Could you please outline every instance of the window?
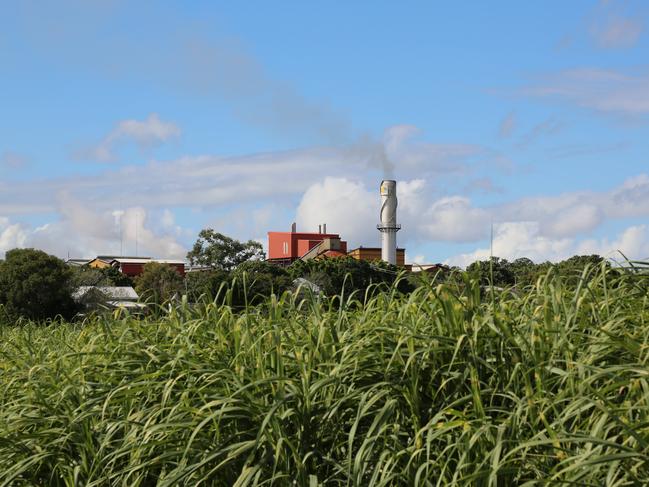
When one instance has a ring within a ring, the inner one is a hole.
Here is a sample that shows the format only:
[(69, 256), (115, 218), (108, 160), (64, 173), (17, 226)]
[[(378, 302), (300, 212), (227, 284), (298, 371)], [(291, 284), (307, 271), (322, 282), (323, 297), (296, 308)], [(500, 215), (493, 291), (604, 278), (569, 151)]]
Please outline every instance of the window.
[(283, 242), (283, 251), (284, 255), (288, 255), (288, 244), (287, 242)]

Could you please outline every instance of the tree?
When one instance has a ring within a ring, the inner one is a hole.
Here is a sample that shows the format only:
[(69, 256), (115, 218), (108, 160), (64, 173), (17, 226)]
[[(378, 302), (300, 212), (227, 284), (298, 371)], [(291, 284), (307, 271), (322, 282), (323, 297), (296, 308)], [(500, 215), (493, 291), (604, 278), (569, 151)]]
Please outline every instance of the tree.
[(568, 285), (575, 285), (581, 280), (583, 271), (588, 266), (591, 272), (586, 276), (585, 276), (588, 281), (600, 267), (602, 263), (608, 268), (610, 268), (610, 263), (600, 256), (595, 254), (590, 255), (576, 255), (569, 258), (556, 264), (555, 267), (558, 273)]
[(75, 308), (72, 298), (72, 271), (63, 261), (42, 251), (29, 248), (27, 249), (14, 249), (7, 252), (5, 261), (0, 263), (0, 300), (9, 316), (14, 320), (20, 316), (35, 320), (41, 320), (54, 317), (58, 315), (68, 318), (74, 314)]
[(233, 304), (241, 306), (245, 304), (257, 304), (264, 300), (272, 294), (279, 295), (285, 291), (291, 289), (293, 280), (286, 269), (276, 265), (263, 261), (249, 261), (240, 265), (231, 273), (233, 290)]
[[(384, 262), (369, 262), (348, 257), (327, 259), (314, 259), (305, 261), (299, 260), (289, 266), (289, 273), (293, 279), (301, 277), (313, 282), (327, 295), (331, 296), (340, 294), (344, 289), (346, 295), (353, 291), (359, 291), (362, 295), (371, 284), (385, 283), (390, 286), (396, 280), (398, 273), (398, 268)], [(414, 286), (406, 280), (400, 280), (399, 285), (399, 290), (404, 293), (412, 290)]]
[(517, 287), (522, 287), (534, 284), (538, 275), (538, 267), (531, 259), (524, 257), (516, 259), (510, 263), (509, 268), (513, 275)]
[(221, 270), (206, 270), (202, 271), (191, 272), (186, 275), (185, 281), (188, 297), (192, 302), (198, 301), (202, 295), (210, 299), (215, 299), (223, 282), (229, 283), (231, 279), (231, 273)]
[(133, 286), (133, 282), (132, 278), (122, 273), (116, 267), (109, 267), (98, 269), (83, 265), (85, 266), (75, 267), (71, 268), (73, 277), (72, 281), (74, 287), (85, 286)]
[(135, 281), (137, 292), (142, 300), (158, 304), (164, 303), (183, 291), (183, 280), (179, 273), (172, 267), (163, 263), (151, 262), (144, 265), (142, 274), (137, 277)]
[(466, 271), (480, 279), (479, 280), (481, 285), (490, 285), (502, 287), (511, 286), (515, 284), (515, 277), (510, 264), (507, 260), (497, 257), (492, 257), (491, 260), (479, 261), (474, 262), (466, 267)]
[(208, 266), (214, 269), (229, 271), (232, 270), (242, 263), (252, 260), (261, 260), (265, 259), (265, 255), (262, 245), (258, 242), (251, 240), (243, 242), (233, 239), (208, 228), (201, 231), (198, 238), (190, 252), (186, 255), (192, 265)]

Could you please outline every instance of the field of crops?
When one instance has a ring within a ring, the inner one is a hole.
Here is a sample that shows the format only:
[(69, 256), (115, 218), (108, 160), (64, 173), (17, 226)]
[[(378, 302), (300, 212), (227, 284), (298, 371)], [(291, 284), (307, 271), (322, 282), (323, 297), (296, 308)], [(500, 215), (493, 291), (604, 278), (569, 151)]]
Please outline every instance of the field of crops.
[(541, 278), (536, 287), (515, 294), (483, 289), (468, 280), (461, 291), (433, 283), (403, 297), (388, 291), (365, 301), (362, 296), (343, 297), (341, 306), (326, 299), (298, 300), (289, 293), (256, 308), (235, 311), (226, 304), (178, 305), (162, 315), (141, 320), (120, 316), (92, 318), (81, 324), (0, 326), (0, 485), (147, 485), (502, 485), (643, 485), (649, 478), (649, 293), (642, 277), (621, 277), (596, 269), (587, 284), (569, 286), (554, 278)]

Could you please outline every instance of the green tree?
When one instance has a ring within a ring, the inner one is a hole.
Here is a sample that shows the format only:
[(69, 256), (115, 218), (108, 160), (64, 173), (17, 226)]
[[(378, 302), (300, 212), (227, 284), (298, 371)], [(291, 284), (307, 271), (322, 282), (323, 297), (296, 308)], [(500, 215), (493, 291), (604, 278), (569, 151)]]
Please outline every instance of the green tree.
[(184, 291), (183, 280), (179, 273), (171, 266), (163, 263), (151, 262), (144, 265), (143, 272), (135, 280), (136, 290), (142, 300), (153, 303), (161, 304), (169, 300), (178, 294)]
[(509, 268), (513, 275), (515, 283), (517, 287), (523, 287), (534, 284), (538, 275), (538, 266), (530, 259), (526, 257), (522, 257), (516, 259), (510, 263)]
[(116, 268), (112, 267), (108, 267), (100, 269), (92, 268), (88, 266), (80, 266), (78, 267), (72, 267), (73, 283), (74, 287), (85, 286), (133, 286), (133, 279), (122, 273)]
[(0, 263), (0, 301), (4, 306), (6, 312), (13, 320), (21, 316), (34, 320), (41, 320), (54, 317), (58, 315), (68, 318), (74, 314), (75, 308), (72, 298), (72, 271), (63, 261), (42, 251), (29, 248), (27, 249), (14, 249), (7, 252), (5, 260)]
[(265, 256), (262, 245), (258, 242), (251, 240), (243, 242), (233, 239), (208, 228), (201, 231), (192, 249), (187, 255), (189, 262), (193, 265), (208, 266), (214, 269), (230, 271), (245, 262), (252, 260), (263, 260)]
[(515, 277), (510, 264), (507, 260), (497, 257), (493, 257), (489, 260), (477, 261), (467, 266), (466, 271), (480, 279), (479, 280), (481, 285), (490, 285), (502, 287), (513, 286), (515, 283)]
[[(364, 293), (371, 284), (383, 283), (390, 285), (397, 279), (399, 268), (383, 262), (369, 262), (348, 257), (327, 259), (314, 259), (305, 261), (299, 260), (290, 265), (288, 269), (293, 280), (299, 277), (307, 279), (317, 285), (327, 295), (331, 296), (339, 294), (344, 290), (346, 294), (355, 291)], [(413, 284), (406, 280), (400, 280), (399, 287), (400, 292), (409, 292), (414, 288)]]
[(600, 256), (595, 254), (590, 255), (576, 255), (569, 258), (554, 265), (554, 267), (563, 280), (570, 285), (576, 285), (582, 277), (583, 271), (587, 266), (592, 271), (586, 276), (587, 280), (595, 274), (597, 269), (598, 269), (603, 265), (608, 268), (610, 268), (610, 263)]
[(188, 273), (185, 278), (185, 282), (188, 298), (194, 302), (200, 299), (201, 295), (210, 299), (214, 299), (218, 293), (222, 283), (228, 284), (231, 279), (231, 273), (221, 270), (205, 270)]
[(293, 280), (287, 270), (279, 266), (263, 261), (249, 261), (240, 265), (231, 273), (234, 305), (257, 304), (267, 298), (272, 294), (279, 295), (285, 291), (291, 289)]

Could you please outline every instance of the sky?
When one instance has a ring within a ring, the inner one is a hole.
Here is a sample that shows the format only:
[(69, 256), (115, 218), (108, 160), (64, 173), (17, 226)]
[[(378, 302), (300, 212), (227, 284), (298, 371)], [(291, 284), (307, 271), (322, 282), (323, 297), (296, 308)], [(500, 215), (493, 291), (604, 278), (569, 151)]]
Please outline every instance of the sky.
[(649, 4), (643, 1), (343, 2), (264, 2), (72, 0), (0, 2), (0, 257), (14, 247), (36, 247), (65, 259), (111, 254), (182, 258), (205, 227), (241, 240), (255, 239), (265, 244), (268, 231), (288, 231), (295, 220), (300, 231), (316, 231), (321, 222), (348, 242), (349, 247), (378, 246), (379, 186), (383, 178), (398, 180), (399, 247), (405, 247), (407, 262), (465, 265), (493, 254), (508, 259), (528, 257), (538, 262), (594, 253), (610, 258), (649, 259)]

